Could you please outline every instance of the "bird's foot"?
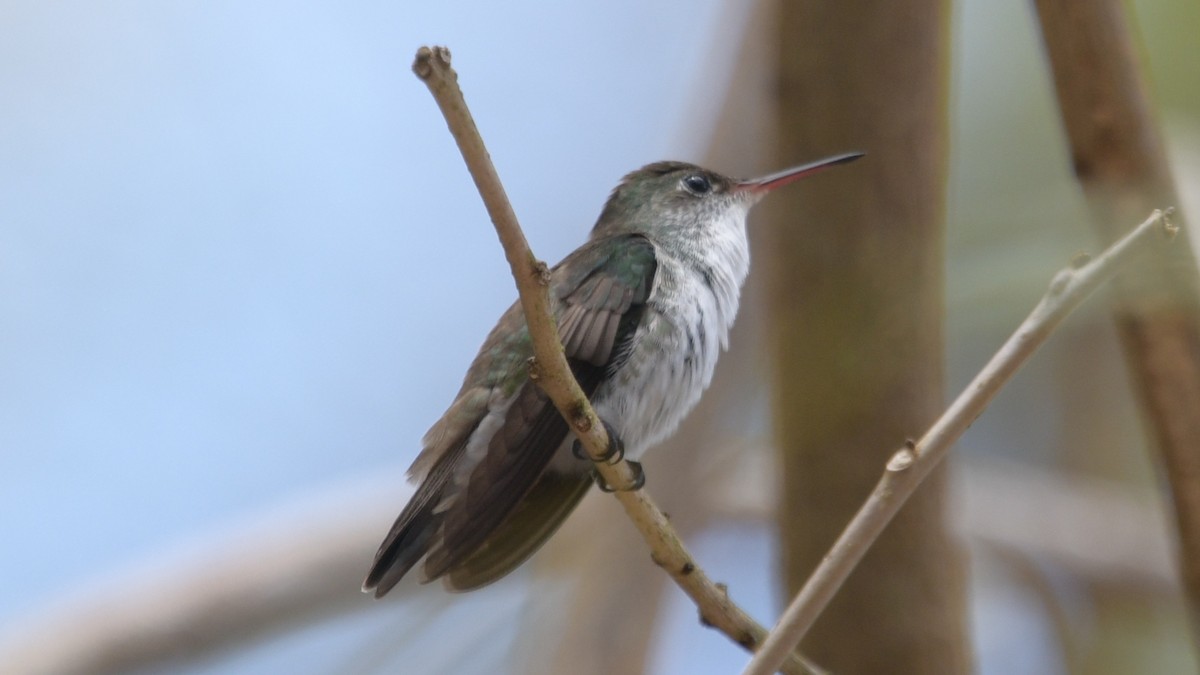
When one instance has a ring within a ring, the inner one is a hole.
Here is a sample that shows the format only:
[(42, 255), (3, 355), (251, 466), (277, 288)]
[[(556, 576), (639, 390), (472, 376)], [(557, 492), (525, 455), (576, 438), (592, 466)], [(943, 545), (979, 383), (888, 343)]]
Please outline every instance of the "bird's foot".
[[(600, 461), (614, 464), (620, 461), (624, 456), (624, 444), (614, 427), (605, 420), (600, 420), (605, 429), (608, 440), (608, 445), (604, 453), (594, 461)], [(572, 454), (578, 459), (589, 461), (593, 461), (592, 457), (587, 453), (580, 440), (576, 439), (572, 445)]]
[[(601, 419), (608, 439), (608, 445), (605, 451), (600, 457), (593, 459), (586, 451), (581, 442), (577, 438), (572, 445), (572, 453), (577, 459), (612, 464), (620, 462), (624, 457), (625, 449), (623, 441), (613, 426), (605, 420)], [(635, 491), (641, 489), (645, 483), (645, 475), (640, 462), (630, 461), (628, 463), (634, 474), (633, 484), (627, 491)], [(599, 489), (605, 492), (613, 492), (617, 489), (608, 484), (593, 466), (591, 474)]]
[[(645, 485), (645, 473), (640, 462), (630, 460), (627, 462), (634, 474), (633, 484), (628, 488), (620, 488), (621, 491), (627, 491), (631, 492), (639, 490)], [(592, 474), (594, 480), (597, 486), (602, 492), (611, 493), (619, 490), (606, 482), (599, 472), (593, 469)]]

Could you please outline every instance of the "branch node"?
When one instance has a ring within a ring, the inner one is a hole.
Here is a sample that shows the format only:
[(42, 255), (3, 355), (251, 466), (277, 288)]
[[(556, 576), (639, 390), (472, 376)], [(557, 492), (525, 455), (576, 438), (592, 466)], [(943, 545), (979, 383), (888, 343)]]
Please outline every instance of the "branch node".
[(1085, 251), (1078, 251), (1071, 259), (1069, 265), (1073, 269), (1080, 269), (1092, 260), (1092, 255)]
[(888, 462), (886, 467), (888, 472), (895, 473), (901, 472), (911, 467), (916, 460), (916, 454), (913, 449), (907, 446), (897, 451)]
[(573, 403), (570, 409), (570, 418), (571, 426), (579, 433), (587, 433), (592, 429), (593, 425), (592, 417), (588, 413), (588, 404), (584, 401), (578, 401)]
[(539, 284), (546, 287), (550, 286), (551, 280), (551, 274), (549, 268), (545, 262), (535, 258), (532, 260), (534, 276)]
[(1048, 288), (1047, 295), (1051, 297), (1056, 297), (1061, 295), (1065, 291), (1074, 275), (1072, 267), (1058, 271), (1053, 278)]
[(529, 379), (534, 382), (539, 381), (542, 377), (542, 370), (539, 362), (535, 356), (531, 356), (526, 361)]

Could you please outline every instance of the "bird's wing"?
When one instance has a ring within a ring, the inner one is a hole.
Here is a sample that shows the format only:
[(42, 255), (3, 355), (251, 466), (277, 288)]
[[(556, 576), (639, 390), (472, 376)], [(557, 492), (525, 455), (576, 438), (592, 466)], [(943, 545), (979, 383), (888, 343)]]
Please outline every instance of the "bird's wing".
[(489, 584), (505, 576), (527, 560), (561, 525), (587, 493), (593, 482), (589, 472), (566, 473), (545, 470), (529, 491), (513, 510), (470, 556), (448, 571), (442, 580), (449, 590), (459, 592), (472, 590)]
[[(451, 579), (451, 587), (475, 587), (499, 578), (528, 558), (557, 527), (587, 490), (586, 475), (564, 483), (548, 479), (539, 484), (544, 468), (567, 435), (567, 426), (538, 387), (528, 381), (526, 370), (532, 347), (519, 303), (510, 307), (487, 338), (465, 378), (457, 399), (423, 438), (423, 450), (410, 469), (410, 477), (422, 482), (380, 546), (363, 587), (379, 597), (386, 593), (428, 552), (436, 564), (426, 564), (425, 578), (434, 578), (455, 567), (461, 567)], [(552, 276), (552, 298), (557, 308), (560, 335), (569, 361), (586, 394), (591, 395), (605, 374), (623, 355), (653, 284), (656, 262), (652, 244), (638, 235), (623, 236), (589, 243), (555, 267)], [(500, 524), (528, 492), (533, 501), (508, 523)], [(476, 550), (495, 533), (495, 540), (475, 557)]]
[[(526, 379), (516, 392), (502, 424), (487, 442), (486, 451), (474, 462), (464, 462), (443, 496), (441, 534), (424, 562), (425, 580), (439, 577), (469, 560), (492, 535), (498, 535), (488, 554), (489, 565), (476, 564), (478, 573), (487, 568), (499, 574), (471, 574), (475, 586), (498, 578), (532, 554), (557, 527), (585, 492), (577, 476), (565, 486), (547, 477), (535, 495), (540, 504), (530, 504), (513, 527), (498, 529), (538, 484), (554, 454), (569, 434), (567, 424), (540, 388)], [(556, 266), (552, 278), (553, 295), (557, 298), (559, 332), (569, 363), (584, 392), (590, 396), (625, 353), (651, 291), (657, 266), (653, 245), (640, 235), (623, 235), (618, 238), (590, 242)]]

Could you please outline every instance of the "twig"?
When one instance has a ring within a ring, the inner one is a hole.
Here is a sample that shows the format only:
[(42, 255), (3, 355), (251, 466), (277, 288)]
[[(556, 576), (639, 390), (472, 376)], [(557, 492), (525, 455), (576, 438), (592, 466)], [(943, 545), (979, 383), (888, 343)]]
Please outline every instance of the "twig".
[(1078, 259), (1055, 276), (1039, 304), (919, 442), (909, 441), (891, 457), (878, 484), (784, 613), (746, 669), (743, 675), (769, 675), (778, 671), (780, 663), (802, 639), (829, 601), (874, 541), (931, 470), (948, 454), (953, 444), (977, 418), (1003, 386), (1061, 322), (1081, 301), (1137, 254), (1145, 250), (1159, 233), (1172, 238), (1178, 229), (1157, 209), (1148, 219), (1093, 260)]
[[(593, 459), (603, 457), (608, 441), (605, 430), (569, 368), (551, 311), (548, 292), (549, 274), (547, 266), (532, 254), (457, 84), (457, 75), (451, 67), (449, 50), (443, 47), (423, 47), (418, 50), (412, 70), (428, 86), (444, 116), (491, 217), (512, 270), (532, 340), (535, 358), (531, 365), (531, 376), (545, 391)], [(713, 583), (698, 566), (665, 516), (644, 490), (632, 490), (636, 475), (625, 460), (612, 464), (598, 460), (595, 465), (605, 481), (617, 489), (613, 492), (651, 548), (653, 561), (665, 570), (699, 607), (701, 622), (716, 628), (749, 651), (756, 650), (767, 632), (730, 599), (724, 586)], [(795, 655), (785, 652), (779, 660), (785, 673), (800, 673), (813, 669)]]

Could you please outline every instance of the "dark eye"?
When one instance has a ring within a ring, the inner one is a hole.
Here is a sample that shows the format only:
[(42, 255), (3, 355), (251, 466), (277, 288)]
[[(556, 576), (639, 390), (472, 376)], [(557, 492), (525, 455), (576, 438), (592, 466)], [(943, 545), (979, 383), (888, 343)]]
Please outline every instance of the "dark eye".
[(701, 195), (708, 193), (711, 189), (711, 184), (706, 176), (699, 174), (692, 174), (687, 176), (683, 179), (683, 183), (688, 190), (694, 194)]

